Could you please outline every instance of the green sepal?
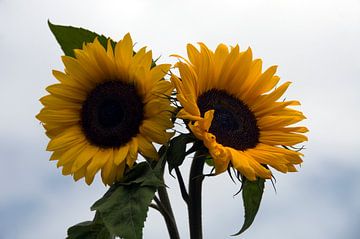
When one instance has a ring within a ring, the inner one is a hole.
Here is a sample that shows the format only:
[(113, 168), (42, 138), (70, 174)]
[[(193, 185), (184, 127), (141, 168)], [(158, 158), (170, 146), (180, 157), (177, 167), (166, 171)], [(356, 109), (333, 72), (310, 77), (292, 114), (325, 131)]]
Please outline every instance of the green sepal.
[(158, 187), (163, 186), (163, 182), (159, 177), (157, 170), (152, 169), (147, 162), (142, 162), (142, 163), (135, 165), (127, 174), (124, 181), (113, 185), (106, 194), (91, 207), (91, 210), (96, 210), (101, 216), (104, 224), (111, 234), (126, 239), (142, 239), (142, 231), (147, 215), (148, 208), (156, 192)]
[(188, 143), (196, 142), (196, 138), (191, 134), (181, 134), (176, 137), (175, 137), (170, 141), (169, 146), (166, 153), (166, 160), (167, 158), (169, 172), (171, 173), (174, 168), (181, 166), (187, 155), (197, 150), (194, 148), (195, 144), (193, 146), (187, 153), (186, 148), (186, 147)]
[(215, 166), (213, 159), (211, 156), (209, 156), (205, 158), (205, 162), (208, 166), (213, 167)]
[(68, 234), (67, 239), (85, 239), (83, 238), (90, 239), (112, 239), (114, 238), (110, 233), (106, 227), (105, 227), (101, 218), (97, 213), (94, 220), (92, 221), (88, 221), (82, 222), (73, 226), (68, 229), (67, 234)]
[[(96, 37), (102, 45), (106, 50), (107, 44), (109, 38), (90, 31), (86, 29), (69, 26), (56, 25), (48, 21), (49, 27), (66, 56), (74, 57), (74, 49), (82, 49), (84, 43), (88, 43), (93, 42)], [(112, 46), (115, 47), (115, 42), (111, 40)]]
[(255, 181), (251, 181), (247, 180), (245, 177), (243, 178), (242, 193), (243, 200), (245, 215), (245, 217), (243, 225), (239, 232), (238, 232), (232, 236), (236, 236), (239, 235), (245, 231), (250, 227), (254, 220), (260, 206), (263, 193), (265, 184), (265, 179), (259, 178)]

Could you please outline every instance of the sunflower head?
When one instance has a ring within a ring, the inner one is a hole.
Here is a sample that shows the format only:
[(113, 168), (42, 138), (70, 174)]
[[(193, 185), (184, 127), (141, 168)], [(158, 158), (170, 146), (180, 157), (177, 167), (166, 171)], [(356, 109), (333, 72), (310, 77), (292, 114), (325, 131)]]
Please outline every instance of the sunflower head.
[(205, 44), (199, 42), (200, 50), (189, 43), (187, 47), (188, 59), (175, 55), (181, 59), (175, 66), (179, 69), (180, 77), (172, 73), (171, 80), (176, 87), (177, 97), (183, 108), (178, 112), (178, 117), (191, 121), (188, 125), (193, 134), (206, 146), (214, 162), (216, 175), (232, 167), (249, 180), (254, 180), (258, 177), (267, 179), (273, 177), (268, 165), (284, 173), (297, 171), (294, 166), (302, 162), (301, 153), (287, 149), (290, 147), (306, 141), (307, 137), (303, 134), (308, 131), (306, 127), (292, 125), (306, 118), (302, 113), (289, 107), (301, 104), (297, 101), (279, 101), (291, 82), (284, 83), (277, 87), (280, 78), (275, 75), (277, 67), (273, 66), (263, 72), (261, 59), (252, 59), (252, 52), (250, 48), (245, 51), (241, 52), (238, 45), (230, 48), (223, 44), (218, 45), (215, 51), (210, 50)]
[(166, 131), (173, 126), (171, 119), (173, 108), (170, 104), (169, 97), (173, 89), (172, 84), (163, 78), (171, 66), (167, 64), (158, 65), (152, 68), (152, 51), (146, 51), (145, 47), (134, 53), (132, 39), (128, 33), (123, 39), (112, 46), (110, 39), (105, 49), (96, 38), (92, 43), (84, 44), (82, 49), (75, 50), (75, 57), (63, 56), (62, 58), (65, 68), (64, 72), (54, 70), (53, 75), (60, 82), (45, 88), (50, 93), (39, 100), (45, 106), (36, 117), (42, 122), (50, 141), (46, 150), (52, 151), (51, 160), (58, 160), (57, 167), (63, 167), (62, 172), (65, 176), (70, 174), (77, 180), (84, 177), (87, 184), (91, 184), (97, 172), (101, 171), (102, 180), (107, 186), (122, 178), (126, 168), (132, 167), (140, 152), (145, 158), (158, 159), (158, 154), (152, 142), (165, 144), (173, 134)]

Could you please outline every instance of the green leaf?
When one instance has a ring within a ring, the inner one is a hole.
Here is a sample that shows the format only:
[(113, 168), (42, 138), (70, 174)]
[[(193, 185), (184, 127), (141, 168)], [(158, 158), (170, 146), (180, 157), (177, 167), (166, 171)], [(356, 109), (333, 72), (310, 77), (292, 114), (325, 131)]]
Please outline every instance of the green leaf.
[(163, 185), (163, 183), (161, 179), (160, 181), (161, 176), (157, 170), (152, 169), (148, 163), (146, 162), (141, 162), (131, 169), (127, 174), (124, 181), (118, 184), (124, 185), (139, 184), (142, 186), (152, 186), (157, 187)]
[[(50, 29), (54, 35), (57, 41), (60, 45), (65, 55), (69, 56), (74, 57), (74, 49), (82, 49), (84, 43), (88, 43), (93, 42), (96, 37), (97, 37), (99, 41), (106, 49), (107, 47), (107, 42), (109, 38), (106, 37), (82, 28), (78, 28), (70, 26), (64, 26), (52, 24), (49, 20), (48, 23)], [(111, 41), (113, 46), (115, 46), (115, 42)]]
[(115, 192), (118, 187), (123, 186), (129, 186), (133, 185), (138, 186), (145, 186), (156, 187), (163, 186), (164, 184), (162, 180), (159, 178), (162, 178), (160, 174), (159, 176), (157, 171), (152, 169), (147, 162), (141, 162), (143, 163), (136, 164), (130, 171), (126, 173), (125, 178), (122, 182), (119, 182), (110, 187), (110, 189), (105, 193), (103, 197), (93, 204), (95, 205), (92, 206), (92, 210), (96, 210), (94, 208), (103, 203)]
[(186, 150), (186, 146), (187, 144), (195, 141), (196, 139), (190, 134), (181, 134), (176, 137), (173, 138), (170, 142), (169, 148), (168, 149), (166, 153), (166, 156), (169, 167), (169, 172), (170, 172), (175, 168), (180, 166), (183, 162), (187, 154), (189, 154)]
[(128, 186), (118, 186), (109, 198), (101, 203), (96, 203), (92, 208), (92, 210), (97, 210), (102, 216), (105, 225), (111, 233), (122, 238), (129, 239), (142, 239), (142, 229), (147, 215), (148, 207), (152, 200), (157, 189), (156, 187), (133, 185)]
[(91, 207), (92, 210), (96, 210), (99, 212), (106, 227), (110, 232), (110, 233), (125, 239), (142, 239), (142, 229), (147, 216), (148, 208), (153, 198), (158, 187), (163, 185), (163, 181), (159, 179), (154, 170), (150, 167), (148, 163), (144, 162), (139, 164), (138, 164), (128, 173), (124, 182), (113, 185), (106, 194)]
[(87, 221), (77, 224), (73, 226), (68, 229), (68, 235), (67, 239), (85, 239), (83, 238), (90, 239), (111, 239), (113, 238), (110, 233), (107, 229), (102, 222), (101, 218), (98, 216), (93, 220), (95, 221)]
[(245, 219), (242, 227), (239, 232), (233, 235), (234, 236), (240, 235), (242, 233), (250, 227), (254, 220), (260, 206), (261, 201), (264, 189), (264, 185), (265, 181), (264, 179), (259, 178), (255, 181), (250, 181), (245, 178), (243, 182), (242, 194), (245, 212)]

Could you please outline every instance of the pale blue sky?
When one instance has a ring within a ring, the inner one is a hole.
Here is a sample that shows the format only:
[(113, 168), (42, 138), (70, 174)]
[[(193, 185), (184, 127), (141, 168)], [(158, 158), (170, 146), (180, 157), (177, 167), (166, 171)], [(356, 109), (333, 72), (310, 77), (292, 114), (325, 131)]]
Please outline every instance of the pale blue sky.
[[(238, 44), (244, 49), (251, 45), (255, 57), (262, 58), (266, 66), (279, 65), (278, 75), (282, 78), (282, 82), (290, 80), (293, 84), (286, 95), (287, 99), (299, 99), (302, 103), (301, 109), (309, 117), (304, 123), (309, 127), (310, 131), (303, 164), (298, 173), (283, 175), (275, 172), (277, 180), (277, 194), (268, 183), (261, 208), (253, 226), (241, 238), (254, 239), (265, 238), (294, 239), (315, 238), (320, 239), (357, 238), (360, 233), (360, 131), (359, 127), (360, 117), (360, 78), (360, 0), (224, 0), (220, 1), (204, 0), (139, 0), (127, 1), (113, 0), (97, 1), (93, 0), (61, 1), (29, 0), (0, 0), (0, 163), (0, 239), (13, 239), (64, 238), (68, 227), (79, 222), (93, 218), (89, 208), (106, 190), (98, 178), (89, 188), (83, 181), (75, 183), (71, 177), (63, 177), (53, 162), (48, 162), (49, 154), (44, 150), (48, 141), (40, 124), (34, 117), (42, 107), (37, 100), (45, 94), (45, 87), (56, 81), (51, 75), (51, 69), (63, 70), (60, 58), (62, 52), (47, 27), (47, 19), (57, 24), (80, 26), (119, 40), (125, 33), (130, 32), (137, 46), (147, 45), (153, 52), (155, 57), (162, 55), (160, 62), (176, 62), (169, 55), (175, 53), (184, 55), (186, 43), (204, 42), (213, 48), (219, 43)], [(233, 197), (239, 188), (225, 175), (205, 180), (204, 188), (204, 238), (209, 239), (228, 238), (240, 228), (243, 218), (241, 197)], [(185, 204), (181, 201), (175, 179), (167, 178), (182, 237), (188, 239)], [(167, 238), (167, 233), (161, 217), (150, 211), (144, 232), (144, 239)]]

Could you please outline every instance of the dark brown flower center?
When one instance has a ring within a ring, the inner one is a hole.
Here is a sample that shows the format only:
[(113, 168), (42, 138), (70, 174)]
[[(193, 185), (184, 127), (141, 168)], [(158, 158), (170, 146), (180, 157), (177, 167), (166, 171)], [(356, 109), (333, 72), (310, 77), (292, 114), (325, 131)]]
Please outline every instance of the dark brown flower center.
[(198, 97), (197, 103), (202, 116), (209, 110), (215, 109), (214, 117), (209, 131), (215, 135), (218, 142), (225, 146), (231, 147), (240, 150), (244, 150), (255, 147), (259, 142), (259, 129), (257, 125), (256, 117), (245, 103), (223, 90), (212, 89), (207, 91)]
[(82, 105), (81, 118), (81, 123), (83, 131), (87, 139), (94, 145), (104, 148), (119, 147), (129, 142), (132, 137), (136, 136), (139, 132), (139, 127), (143, 119), (143, 106), (142, 99), (138, 94), (134, 86), (120, 81), (108, 81), (97, 86), (91, 91)]

